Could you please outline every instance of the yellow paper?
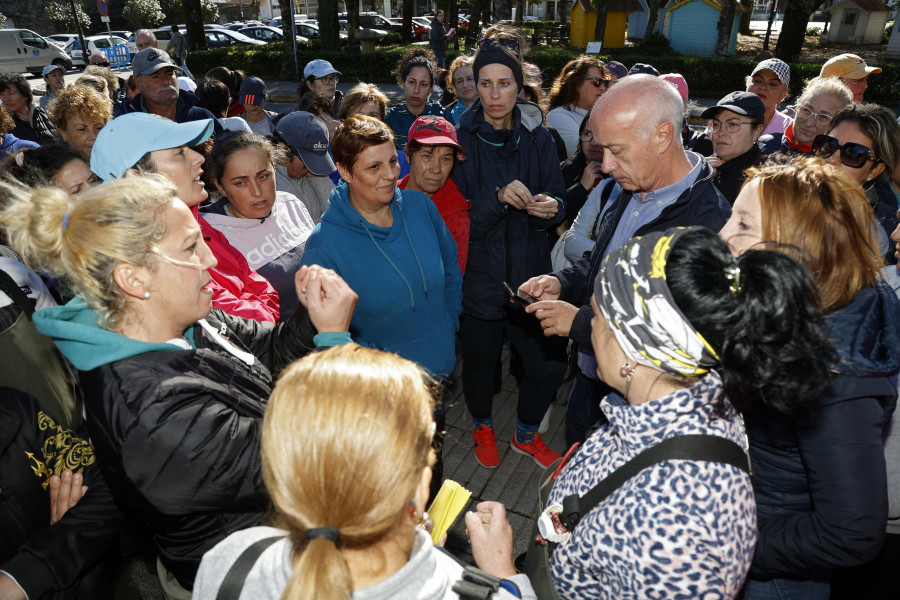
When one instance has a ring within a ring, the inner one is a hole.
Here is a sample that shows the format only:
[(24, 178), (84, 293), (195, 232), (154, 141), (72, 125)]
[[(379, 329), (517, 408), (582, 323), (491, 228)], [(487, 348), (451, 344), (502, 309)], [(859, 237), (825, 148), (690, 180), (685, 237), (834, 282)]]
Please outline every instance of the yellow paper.
[(431, 534), (434, 544), (438, 543), (443, 536), (448, 531), (463, 509), (471, 496), (471, 492), (453, 480), (445, 480), (434, 501), (427, 511), (429, 516), (434, 522), (434, 527)]

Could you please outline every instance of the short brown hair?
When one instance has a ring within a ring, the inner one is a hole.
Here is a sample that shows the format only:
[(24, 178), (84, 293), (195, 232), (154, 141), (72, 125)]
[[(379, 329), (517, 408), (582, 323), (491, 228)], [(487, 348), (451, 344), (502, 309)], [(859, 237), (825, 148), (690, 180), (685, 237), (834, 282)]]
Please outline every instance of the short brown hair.
[(465, 55), (459, 56), (451, 63), (447, 80), (447, 87), (449, 91), (458, 97), (459, 95), (453, 83), (457, 69), (461, 67), (467, 67), (472, 68), (474, 63), (474, 56), (468, 56)]
[(4, 108), (0, 107), (0, 135), (4, 135), (12, 131), (15, 127), (15, 123), (10, 113)]
[(837, 167), (828, 164), (818, 157), (801, 157), (773, 162), (747, 171), (747, 182), (758, 181), (762, 218), (763, 239), (799, 249), (795, 257), (809, 269), (817, 283), (823, 312), (828, 313), (846, 306), (859, 291), (875, 284), (879, 277), (883, 262), (873, 235), (873, 227), (879, 227), (872, 208), (859, 184)]
[(332, 152), (335, 162), (340, 164), (351, 171), (358, 156), (367, 148), (387, 143), (394, 144), (394, 135), (388, 126), (383, 122), (368, 116), (358, 115), (349, 117), (338, 126), (331, 140)]
[(387, 97), (378, 87), (372, 84), (364, 83), (360, 83), (352, 88), (344, 97), (338, 111), (338, 119), (343, 120), (354, 114), (364, 105), (370, 102), (376, 103), (380, 108), (381, 119), (384, 120), (386, 115)]
[(64, 130), (68, 129), (68, 122), (71, 117), (77, 115), (87, 122), (101, 122), (106, 123), (112, 120), (112, 104), (110, 99), (92, 87), (84, 85), (73, 85), (62, 92), (48, 104), (48, 113), (52, 123), (59, 129)]
[(578, 96), (578, 90), (590, 68), (598, 68), (601, 72), (601, 78), (608, 80), (609, 75), (605, 68), (605, 63), (593, 56), (583, 55), (566, 64), (553, 83), (549, 96), (549, 105), (551, 109), (562, 106), (574, 104)]

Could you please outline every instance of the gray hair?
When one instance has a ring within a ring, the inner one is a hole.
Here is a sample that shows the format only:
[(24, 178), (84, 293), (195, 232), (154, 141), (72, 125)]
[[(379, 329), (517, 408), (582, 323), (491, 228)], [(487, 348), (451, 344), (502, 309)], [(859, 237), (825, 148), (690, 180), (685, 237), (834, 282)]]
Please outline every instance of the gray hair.
[(153, 43), (157, 43), (158, 41), (153, 31), (148, 29), (140, 29), (134, 33), (135, 41), (136, 41), (138, 37), (143, 36), (149, 37)]
[(605, 109), (613, 103), (627, 102), (634, 112), (642, 114), (635, 122), (636, 133), (643, 139), (649, 138), (655, 128), (662, 123), (671, 123), (676, 137), (681, 140), (680, 134), (684, 120), (684, 104), (682, 98), (672, 85), (666, 81), (651, 75), (632, 75), (621, 79), (594, 104), (593, 114)]
[(797, 105), (809, 103), (814, 97), (822, 95), (831, 95), (842, 102), (841, 108), (850, 104), (853, 102), (853, 96), (849, 88), (836, 77), (815, 77), (809, 81), (797, 101)]

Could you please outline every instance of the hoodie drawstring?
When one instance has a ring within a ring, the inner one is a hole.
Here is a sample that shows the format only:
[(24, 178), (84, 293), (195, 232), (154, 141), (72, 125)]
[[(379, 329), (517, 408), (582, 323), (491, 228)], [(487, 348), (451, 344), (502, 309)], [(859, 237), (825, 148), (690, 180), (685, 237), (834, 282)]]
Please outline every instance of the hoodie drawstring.
[[(410, 284), (404, 275), (392, 260), (377, 242), (363, 219), (359, 219), (358, 223), (366, 232), (372, 242), (387, 262), (395, 271), (407, 287), (410, 299), (411, 311), (415, 312), (414, 294)], [(417, 254), (406, 225), (405, 220), (402, 216), (402, 211), (398, 208), (398, 213), (399, 217), (403, 223), (405, 233), (418, 267), (423, 285), (425, 296), (427, 299), (428, 291), (423, 268)]]

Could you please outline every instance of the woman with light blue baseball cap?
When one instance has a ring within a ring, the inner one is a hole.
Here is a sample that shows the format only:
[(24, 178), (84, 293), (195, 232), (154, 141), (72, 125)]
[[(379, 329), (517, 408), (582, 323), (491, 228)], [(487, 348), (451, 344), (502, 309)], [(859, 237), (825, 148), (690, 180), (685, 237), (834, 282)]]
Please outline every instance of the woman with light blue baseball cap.
[(301, 83), (298, 92), (298, 99), (307, 93), (311, 92), (321, 94), (332, 105), (331, 115), (336, 117), (344, 94), (336, 88), (337, 84), (342, 73), (334, 68), (330, 62), (323, 59), (316, 59), (306, 64), (304, 68), (304, 79)]
[(167, 176), (178, 187), (178, 196), (188, 206), (200, 225), (207, 242), (219, 264), (209, 270), (212, 277), (213, 305), (231, 314), (264, 322), (277, 322), (279, 315), (279, 301), (277, 292), (266, 279), (250, 268), (244, 256), (230, 245), (225, 237), (209, 225), (198, 213), (198, 206), (209, 196), (202, 179), (204, 156), (191, 149), (209, 139), (213, 129), (212, 120), (192, 121), (180, 124), (148, 113), (135, 112), (124, 115), (109, 122), (100, 132), (95, 140), (91, 157), (91, 170), (105, 181), (123, 178), (128, 171), (156, 172)]

